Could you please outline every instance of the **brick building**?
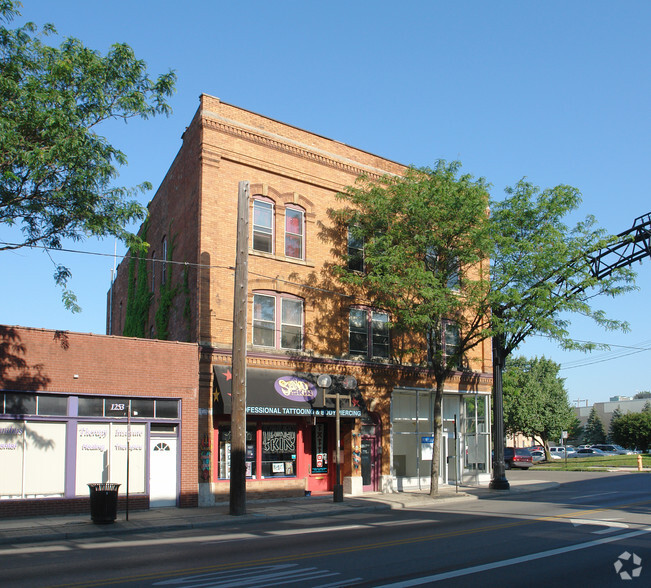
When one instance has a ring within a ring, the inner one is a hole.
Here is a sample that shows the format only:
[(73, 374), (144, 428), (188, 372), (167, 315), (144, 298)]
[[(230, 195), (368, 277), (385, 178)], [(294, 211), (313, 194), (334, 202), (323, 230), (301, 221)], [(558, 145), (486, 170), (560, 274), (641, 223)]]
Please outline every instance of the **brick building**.
[[(200, 348), (199, 433), (210, 441), (200, 460), (200, 503), (207, 504), (229, 492), (232, 335), (238, 187), (242, 180), (250, 185), (248, 273), (247, 375), (247, 491), (292, 494), (332, 490), (334, 479), (334, 409), (315, 384), (318, 374), (331, 375), (333, 390), (348, 394), (343, 385), (347, 375), (357, 381), (342, 417), (344, 488), (351, 493), (407, 487), (428, 479), (431, 458), (432, 384), (423, 370), (393, 364), (387, 314), (368, 307), (341, 290), (327, 269), (336, 249), (356, 246), (332, 227), (327, 211), (338, 206), (335, 195), (362, 174), (372, 177), (403, 172), (405, 166), (202, 95), (198, 111), (184, 134), (182, 146), (151, 203), (142, 235), (151, 246), (145, 258), (123, 260), (109, 296), (109, 333), (198, 342)], [(453, 482), (462, 475), (488, 479), (490, 421), (491, 353), (489, 340), (478, 347), (470, 362), (472, 373), (459, 373), (449, 381), (443, 405), (445, 442), (442, 453), (442, 482)]]
[(198, 485), (196, 471), (199, 446), (197, 431), (198, 399), (198, 344), (168, 342), (17, 327), (0, 326), (0, 511), (0, 516), (53, 513), (89, 512), (89, 483), (104, 482), (119, 483), (120, 509), (124, 508), (128, 488), (130, 505), (134, 509), (168, 505), (193, 506), (198, 505)]

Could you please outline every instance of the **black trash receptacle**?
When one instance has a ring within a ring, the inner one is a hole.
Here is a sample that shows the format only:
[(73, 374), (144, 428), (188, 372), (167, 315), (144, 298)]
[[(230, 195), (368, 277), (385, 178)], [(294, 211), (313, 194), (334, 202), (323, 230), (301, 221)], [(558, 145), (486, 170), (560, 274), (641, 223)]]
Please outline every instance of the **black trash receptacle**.
[(118, 491), (120, 484), (112, 483), (94, 483), (88, 484), (90, 491), (90, 500), (91, 520), (98, 524), (113, 523), (117, 517), (117, 505)]

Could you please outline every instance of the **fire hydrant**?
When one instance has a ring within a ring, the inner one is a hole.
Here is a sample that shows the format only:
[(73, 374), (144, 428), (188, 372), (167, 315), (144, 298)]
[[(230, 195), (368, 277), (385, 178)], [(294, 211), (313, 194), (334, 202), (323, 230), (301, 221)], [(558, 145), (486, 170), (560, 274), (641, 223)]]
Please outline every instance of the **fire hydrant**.
[(637, 463), (638, 471), (642, 471), (643, 470), (642, 461), (642, 456), (643, 455), (639, 454), (637, 456)]

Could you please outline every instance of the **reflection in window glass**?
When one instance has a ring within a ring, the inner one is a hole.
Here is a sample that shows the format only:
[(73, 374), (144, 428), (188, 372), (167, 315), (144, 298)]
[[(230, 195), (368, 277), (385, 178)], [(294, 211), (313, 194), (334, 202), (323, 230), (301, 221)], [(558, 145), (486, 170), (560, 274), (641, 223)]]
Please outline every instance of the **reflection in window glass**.
[(67, 398), (62, 396), (52, 396), (38, 395), (38, 415), (63, 416), (67, 415)]
[(270, 296), (255, 294), (254, 299), (253, 334), (253, 344), (256, 345), (275, 347), (275, 298)]
[(302, 306), (302, 301), (298, 300), (282, 298), (281, 344), (281, 347), (287, 349), (301, 349), (302, 345), (302, 323), (303, 317)]
[(368, 355), (368, 336), (367, 311), (360, 309), (351, 309), (349, 319), (349, 339), (350, 353)]
[(373, 346), (372, 355), (376, 357), (389, 358), (389, 316), (385, 313), (373, 312), (371, 330), (372, 328)]
[(6, 401), (5, 410), (6, 414), (15, 414), (19, 415), (36, 414), (36, 396), (32, 394), (6, 394)]
[(254, 200), (253, 205), (253, 249), (259, 251), (273, 253), (273, 204), (259, 200)]
[[(218, 452), (218, 477), (221, 479), (229, 479), (231, 470), (231, 451), (232, 435), (230, 425), (220, 425), (219, 429), (218, 440), (219, 445)], [(254, 427), (247, 427), (246, 436), (246, 454), (245, 458), (246, 478), (256, 478), (256, 458), (255, 454), (256, 440), (256, 432)]]
[(286, 213), (285, 240), (285, 255), (292, 258), (303, 259), (303, 212), (299, 210), (287, 208)]

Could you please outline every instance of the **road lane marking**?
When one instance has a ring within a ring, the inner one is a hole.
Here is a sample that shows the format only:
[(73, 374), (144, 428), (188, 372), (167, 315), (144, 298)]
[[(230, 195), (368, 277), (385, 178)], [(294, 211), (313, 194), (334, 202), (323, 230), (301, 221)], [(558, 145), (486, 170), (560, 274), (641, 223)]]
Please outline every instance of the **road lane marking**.
[(570, 520), (574, 527), (586, 525), (599, 526), (603, 526), (607, 528), (592, 531), (593, 534), (605, 534), (613, 532), (618, 529), (629, 528), (629, 525), (625, 523), (615, 522), (613, 520), (589, 519), (570, 519)]
[[(192, 568), (152, 572), (102, 580), (92, 580), (77, 584), (65, 584), (69, 588), (75, 587), (108, 586), (113, 585), (119, 581), (124, 583), (168, 578), (174, 575), (216, 571), (238, 568), (247, 566), (252, 567), (277, 563), (323, 557), (328, 557), (348, 553), (355, 553), (377, 549), (471, 535), (513, 528), (533, 524), (537, 522), (563, 522), (586, 513), (592, 513), (619, 508), (627, 508), (651, 503), (651, 499), (613, 505), (608, 508), (586, 509), (574, 512), (490, 525), (465, 529), (455, 529), (447, 531), (442, 531), (422, 536), (346, 546), (298, 554), (281, 555), (264, 558), (214, 564)], [(119, 546), (114, 543), (103, 543), (105, 548)]]
[(567, 553), (632, 538), (651, 532), (651, 526), (647, 528), (627, 533), (613, 537), (599, 539), (588, 542), (545, 551), (509, 559), (452, 571), (441, 573), (419, 578), (376, 586), (376, 588), (408, 588), (421, 585), (492, 570)]

